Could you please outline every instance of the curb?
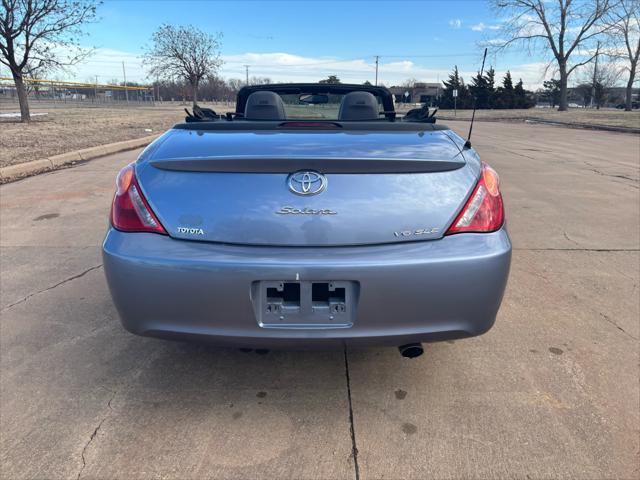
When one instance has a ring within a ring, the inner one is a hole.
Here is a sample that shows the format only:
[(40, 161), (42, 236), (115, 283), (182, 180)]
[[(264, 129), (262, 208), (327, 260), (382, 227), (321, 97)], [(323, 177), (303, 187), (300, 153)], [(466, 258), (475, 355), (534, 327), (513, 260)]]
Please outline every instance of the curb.
[[(481, 122), (491, 122), (500, 123), (498, 122), (511, 123), (515, 122), (522, 123), (534, 123), (546, 125), (559, 126), (569, 128), (616, 132), (623, 133), (640, 134), (640, 128), (611, 126), (607, 125), (591, 124), (562, 122), (551, 120), (541, 119), (534, 117), (505, 117), (503, 118), (483, 118), (485, 119), (477, 118), (474, 121)], [(465, 121), (469, 123), (470, 119), (466, 119), (447, 116), (435, 117), (439, 120), (446, 121)]]
[(620, 126), (598, 125), (579, 123), (574, 123), (560, 122), (549, 120), (544, 120), (532, 118), (526, 118), (524, 123), (536, 123), (557, 126), (561, 126), (571, 128), (584, 129), (616, 132), (623, 133), (640, 134), (640, 128), (626, 127)]
[(135, 139), (87, 148), (75, 151), (52, 156), (46, 158), (0, 168), (0, 182), (5, 183), (23, 178), (29, 176), (53, 170), (72, 164), (86, 161), (116, 153), (139, 148), (147, 145), (160, 136), (159, 134)]

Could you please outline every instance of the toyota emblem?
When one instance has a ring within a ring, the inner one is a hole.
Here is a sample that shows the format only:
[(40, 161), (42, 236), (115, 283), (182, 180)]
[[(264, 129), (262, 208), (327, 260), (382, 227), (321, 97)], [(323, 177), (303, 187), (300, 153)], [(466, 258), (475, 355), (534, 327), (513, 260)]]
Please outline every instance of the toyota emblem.
[(289, 175), (288, 182), (289, 189), (296, 194), (305, 196), (318, 194), (325, 190), (327, 184), (327, 180), (325, 176), (315, 171), (298, 171)]

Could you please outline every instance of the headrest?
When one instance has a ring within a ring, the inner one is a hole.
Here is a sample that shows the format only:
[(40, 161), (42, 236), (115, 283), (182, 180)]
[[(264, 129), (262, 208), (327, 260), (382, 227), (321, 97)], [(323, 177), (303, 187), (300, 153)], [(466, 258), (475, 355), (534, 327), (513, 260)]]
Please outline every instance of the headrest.
[(375, 120), (379, 118), (379, 107), (375, 96), (369, 92), (355, 91), (347, 94), (343, 97), (340, 106), (338, 117), (339, 120)]
[(268, 91), (258, 91), (253, 93), (247, 98), (244, 115), (246, 119), (253, 120), (283, 120), (286, 118), (284, 104), (280, 96), (274, 92)]

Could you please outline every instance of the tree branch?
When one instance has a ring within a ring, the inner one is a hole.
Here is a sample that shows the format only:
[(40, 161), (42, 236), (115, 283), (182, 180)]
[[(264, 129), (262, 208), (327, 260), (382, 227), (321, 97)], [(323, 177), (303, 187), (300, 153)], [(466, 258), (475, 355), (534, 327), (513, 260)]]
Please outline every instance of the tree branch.
[(596, 53), (589, 58), (589, 59), (579, 63), (575, 64), (569, 69), (567, 71), (567, 76), (569, 76), (575, 69), (579, 67), (587, 64), (594, 60), (599, 54), (599, 52), (596, 52)]

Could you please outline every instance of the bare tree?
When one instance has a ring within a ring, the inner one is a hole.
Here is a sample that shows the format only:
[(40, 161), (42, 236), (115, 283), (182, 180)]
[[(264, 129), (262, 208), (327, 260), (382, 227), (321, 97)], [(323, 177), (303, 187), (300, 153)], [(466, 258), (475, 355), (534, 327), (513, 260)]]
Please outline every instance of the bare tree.
[(591, 64), (581, 72), (582, 82), (577, 88), (579, 90), (585, 85), (589, 85), (589, 90), (588, 95), (581, 91), (583, 98), (587, 96), (589, 103), (599, 109), (606, 103), (611, 92), (618, 82), (622, 72), (618, 65), (613, 62), (596, 61)]
[(249, 85), (265, 85), (273, 83), (271, 79), (272, 78), (267, 77), (255, 76), (251, 76), (249, 80)]
[(237, 93), (245, 84), (244, 80), (235, 78), (231, 78), (227, 80), (227, 84), (231, 90), (232, 92)]
[[(524, 44), (533, 49), (544, 48), (545, 51), (550, 50), (557, 65), (560, 83), (560, 92), (559, 111), (567, 111), (567, 93), (568, 79), (575, 69), (592, 61), (596, 57), (593, 52), (588, 51), (591, 41), (609, 28), (602, 22), (615, 0), (591, 0), (587, 1), (559, 0), (552, 2), (541, 0), (491, 0), (495, 9), (509, 16), (497, 34), (501, 36), (490, 43), (496, 48), (506, 48), (513, 44)], [(582, 61), (572, 62), (573, 56), (580, 56)]]
[(596, 69), (594, 66), (594, 73), (593, 78), (595, 79), (594, 86), (594, 100), (597, 109), (605, 105), (609, 100), (612, 91), (618, 82), (622, 72), (620, 68), (613, 62), (601, 63)]
[(164, 24), (153, 34), (152, 40), (153, 44), (145, 54), (145, 62), (150, 68), (150, 76), (171, 81), (186, 80), (190, 85), (192, 92), (193, 106), (197, 103), (198, 86), (203, 78), (215, 75), (222, 62), (220, 58), (221, 34), (212, 35), (204, 32), (193, 26), (175, 26)]
[(79, 47), (78, 40), (82, 26), (94, 19), (98, 2), (94, 0), (1, 0), (0, 9), (0, 62), (10, 69), (16, 88), (23, 122), (31, 121), (27, 93), (24, 80), (27, 70), (50, 70), (74, 64), (86, 57), (88, 51)]
[(413, 88), (418, 81), (416, 78), (412, 77), (402, 82), (400, 86), (402, 87), (409, 88)]
[(632, 91), (637, 71), (638, 63), (640, 59), (640, 1), (636, 0), (619, 0), (615, 5), (608, 13), (605, 18), (605, 22), (609, 26), (607, 34), (612, 44), (608, 54), (614, 58), (628, 62), (625, 68), (629, 73), (626, 89), (625, 104), (625, 111), (632, 111)]
[(24, 86), (28, 97), (34, 90), (37, 94), (40, 85), (33, 80), (44, 78), (52, 69), (46, 65), (38, 64), (34, 66), (29, 60), (23, 69), (22, 74)]

